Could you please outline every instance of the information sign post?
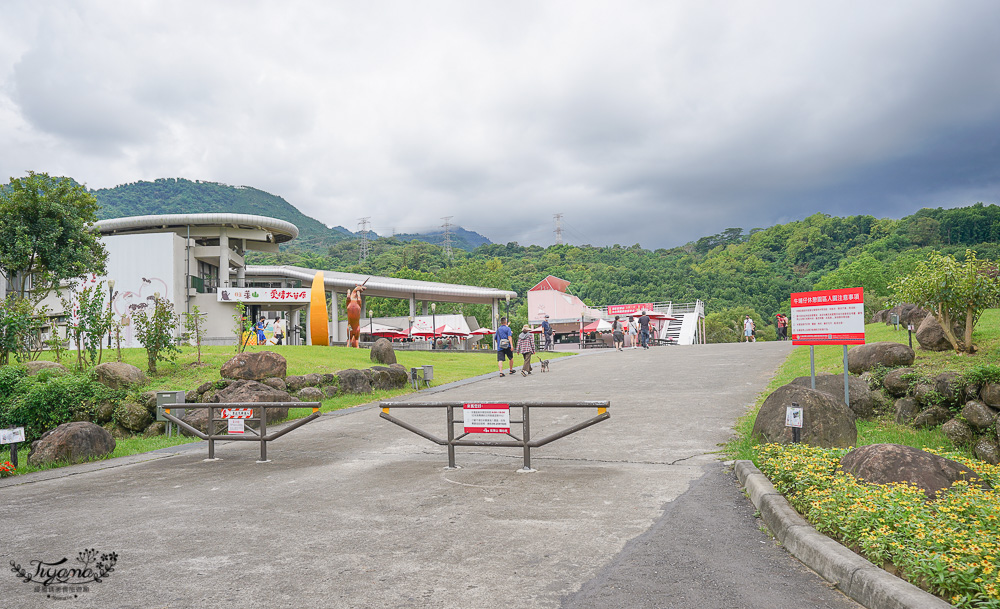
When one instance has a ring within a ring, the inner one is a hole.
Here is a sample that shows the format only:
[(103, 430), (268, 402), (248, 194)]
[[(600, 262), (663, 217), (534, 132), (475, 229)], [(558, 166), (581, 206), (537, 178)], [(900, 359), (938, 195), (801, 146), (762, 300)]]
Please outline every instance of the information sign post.
[(819, 345), (843, 345), (845, 401), (849, 406), (848, 345), (865, 344), (864, 313), (864, 301), (863, 288), (849, 288), (843, 289), (795, 293), (791, 294), (792, 336), (793, 345), (810, 345), (811, 386), (815, 390), (815, 361), (814, 346)]

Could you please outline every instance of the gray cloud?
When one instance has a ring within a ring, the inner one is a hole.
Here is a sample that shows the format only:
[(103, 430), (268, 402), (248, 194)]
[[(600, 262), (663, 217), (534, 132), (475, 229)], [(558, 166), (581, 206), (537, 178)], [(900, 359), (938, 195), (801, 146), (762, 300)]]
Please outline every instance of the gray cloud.
[(871, 3), (728, 2), (369, 2), (212, 3), (104, 1), (81, 3), (12, 1), (0, 5), (0, 140), (0, 176), (16, 176), (29, 169), (69, 175), (95, 189), (143, 179), (182, 177), (249, 185), (273, 192), (327, 224), (354, 227), (359, 216), (369, 216), (379, 232), (427, 230), (448, 217), (499, 242), (552, 243), (552, 213), (565, 213), (568, 241), (673, 246), (734, 226), (759, 227), (820, 212), (900, 217), (921, 208), (997, 202), (1000, 112), (1000, 40), (993, 34), (1000, 6), (988, 0), (964, 2), (960, 11), (944, 0)]

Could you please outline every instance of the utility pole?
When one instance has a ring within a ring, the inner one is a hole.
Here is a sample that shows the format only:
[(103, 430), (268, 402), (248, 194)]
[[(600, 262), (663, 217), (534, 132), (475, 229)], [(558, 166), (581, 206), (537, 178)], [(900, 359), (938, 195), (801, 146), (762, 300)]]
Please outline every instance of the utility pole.
[(359, 252), (359, 259), (362, 263), (366, 260), (370, 252), (370, 244), (368, 234), (368, 225), (371, 217), (364, 217), (359, 219), (359, 229), (361, 236), (361, 240)]
[(451, 227), (450, 220), (453, 216), (442, 217), (444, 221), (443, 227), (444, 229), (444, 252), (446, 257), (450, 260), (452, 259), (452, 245), (450, 227)]
[(563, 244), (562, 231), (561, 220), (564, 214), (560, 213), (556, 213), (554, 216), (555, 223), (555, 227), (554, 231), (556, 236), (555, 239), (555, 244), (559, 245)]

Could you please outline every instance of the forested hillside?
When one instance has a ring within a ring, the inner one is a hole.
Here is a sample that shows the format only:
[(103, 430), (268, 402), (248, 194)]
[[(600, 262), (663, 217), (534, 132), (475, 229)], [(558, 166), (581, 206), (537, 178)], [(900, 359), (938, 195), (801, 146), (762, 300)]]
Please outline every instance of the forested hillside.
[[(761, 326), (768, 325), (777, 311), (789, 312), (789, 293), (840, 287), (864, 286), (870, 313), (883, 304), (890, 281), (911, 271), (916, 262), (935, 250), (962, 255), (968, 246), (976, 250), (981, 258), (1000, 258), (1000, 206), (977, 204), (967, 208), (925, 209), (903, 219), (879, 219), (868, 215), (840, 218), (817, 213), (802, 220), (747, 232), (736, 227), (676, 248), (649, 250), (638, 245), (602, 247), (585, 245), (521, 246), (515, 243), (483, 245), (470, 252), (455, 251), (453, 260), (447, 260), (439, 246), (418, 241), (404, 242), (388, 238), (375, 240), (369, 260), (359, 263), (357, 240), (344, 240), (331, 246), (326, 255), (303, 256), (294, 252), (258, 256), (256, 262), (295, 264), (310, 267), (483, 285), (516, 290), (521, 295), (549, 273), (571, 281), (571, 291), (591, 305), (671, 300), (677, 303), (703, 299), (708, 307), (710, 340), (732, 340), (736, 337), (734, 324), (747, 312), (753, 315)], [(375, 305), (379, 314), (404, 314), (405, 303), (387, 302)], [(528, 315), (524, 297), (511, 305), (517, 312), (517, 324)]]

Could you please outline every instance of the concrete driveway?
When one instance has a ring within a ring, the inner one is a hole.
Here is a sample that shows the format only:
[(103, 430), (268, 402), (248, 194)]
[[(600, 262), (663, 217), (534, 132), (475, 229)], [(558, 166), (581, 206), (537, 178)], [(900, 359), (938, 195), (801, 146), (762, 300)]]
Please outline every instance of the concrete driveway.
[[(1, 489), (0, 559), (29, 567), (31, 561), (54, 562), (89, 548), (119, 554), (114, 572), (85, 591), (61, 592), (68, 600), (55, 600), (9, 572), (0, 575), (0, 596), (9, 607), (498, 607), (856, 607), (774, 544), (753, 517), (753, 510), (719, 460), (719, 446), (792, 348), (786, 342), (607, 351), (552, 361), (551, 373), (500, 378), (495, 376), (414, 395), (410, 399), (472, 401), (611, 399), (611, 419), (532, 452), (536, 473), (520, 474), (522, 451), (514, 448), (458, 448), (458, 470), (446, 471), (447, 450), (379, 418), (374, 405), (325, 416), (269, 445), (270, 463), (258, 464), (256, 444), (218, 444), (218, 461), (206, 462), (205, 446), (74, 467), (3, 481)], [(593, 415), (591, 411), (532, 411), (533, 438)], [(443, 436), (443, 413), (399, 410), (392, 413)]]

